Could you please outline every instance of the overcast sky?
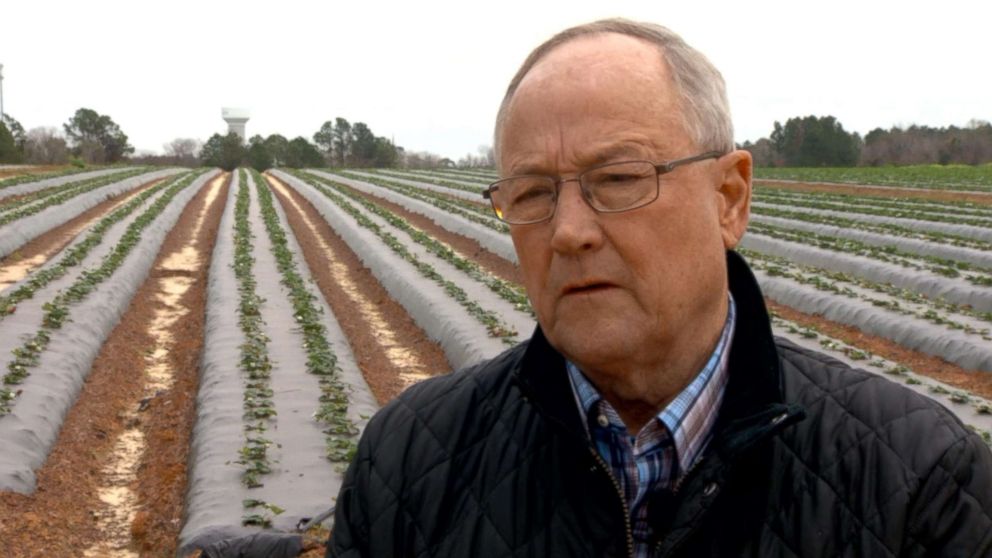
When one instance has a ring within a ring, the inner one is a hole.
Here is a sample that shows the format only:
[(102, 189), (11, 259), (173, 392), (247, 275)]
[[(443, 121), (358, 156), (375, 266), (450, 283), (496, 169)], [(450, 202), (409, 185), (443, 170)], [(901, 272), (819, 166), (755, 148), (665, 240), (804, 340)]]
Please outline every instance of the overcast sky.
[(139, 151), (161, 152), (164, 144), (177, 137), (206, 138), (227, 128), (220, 116), (222, 106), (249, 108), (248, 134), (312, 137), (323, 121), (339, 116), (366, 123), (377, 133), (412, 151), (427, 150), (456, 159), (491, 141), (491, 128), (503, 90), (528, 52), (549, 36), (570, 25), (613, 16), (653, 21), (670, 27), (713, 60), (726, 78), (738, 142), (769, 135), (774, 121), (802, 115), (835, 115), (847, 129), (864, 133), (876, 127), (914, 124), (963, 126), (972, 118), (992, 120), (992, 1), (748, 1), (489, 1), (401, 2), (323, 1), (87, 1), (5, 0), (0, 3), (0, 62), (3, 66), (4, 110), (27, 127), (60, 126), (81, 106), (112, 116)]

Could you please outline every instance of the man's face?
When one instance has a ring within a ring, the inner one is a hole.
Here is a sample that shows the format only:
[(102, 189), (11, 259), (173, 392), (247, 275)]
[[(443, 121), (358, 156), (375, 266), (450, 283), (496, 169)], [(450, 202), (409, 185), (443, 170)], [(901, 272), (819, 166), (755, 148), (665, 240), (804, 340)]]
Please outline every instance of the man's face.
[[(526, 288), (540, 323), (551, 344), (584, 369), (613, 369), (662, 363), (686, 336), (710, 328), (726, 298), (725, 243), (721, 231), (720, 164), (713, 159), (678, 168), (662, 178), (659, 198), (645, 207), (620, 213), (598, 214), (582, 200), (576, 181), (562, 184), (555, 216), (546, 223), (510, 227)], [(704, 152), (686, 134), (666, 64), (654, 45), (615, 33), (576, 39), (554, 49), (525, 76), (509, 105), (500, 138), (501, 175), (544, 174), (570, 178), (592, 165), (627, 160), (668, 161)]]

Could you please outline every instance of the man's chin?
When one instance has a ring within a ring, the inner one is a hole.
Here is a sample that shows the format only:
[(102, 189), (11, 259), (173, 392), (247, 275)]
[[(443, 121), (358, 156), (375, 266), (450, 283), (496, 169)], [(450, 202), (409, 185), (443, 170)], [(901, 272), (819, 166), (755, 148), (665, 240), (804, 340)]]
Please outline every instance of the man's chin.
[(567, 332), (554, 332), (548, 336), (549, 342), (572, 362), (584, 370), (596, 369), (605, 371), (613, 369), (627, 368), (625, 364), (632, 355), (632, 348), (639, 343), (628, 334), (617, 331), (605, 331), (592, 328), (579, 330), (571, 326)]

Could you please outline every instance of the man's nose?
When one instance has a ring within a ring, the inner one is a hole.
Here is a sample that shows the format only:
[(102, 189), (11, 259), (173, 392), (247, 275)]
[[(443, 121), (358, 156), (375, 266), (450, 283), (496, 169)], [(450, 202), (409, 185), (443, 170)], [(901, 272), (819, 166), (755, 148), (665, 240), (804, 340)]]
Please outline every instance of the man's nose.
[(552, 230), (551, 248), (555, 251), (561, 253), (577, 253), (594, 249), (602, 243), (603, 237), (598, 214), (583, 198), (578, 181), (574, 179), (562, 180), (558, 187), (558, 195), (557, 204), (554, 215), (550, 223)]

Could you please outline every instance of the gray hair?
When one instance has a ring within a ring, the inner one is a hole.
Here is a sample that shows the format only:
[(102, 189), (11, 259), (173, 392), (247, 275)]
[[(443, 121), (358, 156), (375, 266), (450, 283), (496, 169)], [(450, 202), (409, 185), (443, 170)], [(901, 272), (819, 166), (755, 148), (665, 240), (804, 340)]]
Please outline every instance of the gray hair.
[(683, 124), (687, 132), (700, 148), (725, 153), (734, 150), (733, 129), (723, 76), (704, 55), (687, 44), (681, 37), (665, 27), (653, 23), (637, 22), (619, 18), (613, 18), (576, 26), (560, 32), (533, 50), (512, 79), (501, 103), (497, 117), (494, 136), (494, 147), (499, 164), (500, 135), (509, 105), (518, 86), (530, 70), (553, 49), (575, 38), (597, 34), (616, 33), (644, 40), (658, 47), (664, 61), (668, 64), (681, 107)]

